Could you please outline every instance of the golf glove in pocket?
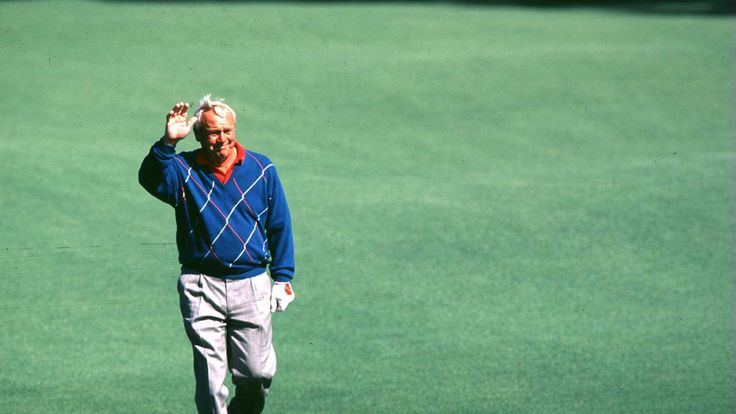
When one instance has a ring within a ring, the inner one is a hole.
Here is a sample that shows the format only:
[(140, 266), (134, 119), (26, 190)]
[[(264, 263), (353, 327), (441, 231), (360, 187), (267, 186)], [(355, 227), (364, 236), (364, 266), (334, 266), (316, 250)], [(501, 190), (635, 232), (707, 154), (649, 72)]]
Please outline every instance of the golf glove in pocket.
[(295, 296), (290, 282), (274, 282), (271, 293), (271, 312), (280, 311), (285, 311), (290, 303), (294, 300)]

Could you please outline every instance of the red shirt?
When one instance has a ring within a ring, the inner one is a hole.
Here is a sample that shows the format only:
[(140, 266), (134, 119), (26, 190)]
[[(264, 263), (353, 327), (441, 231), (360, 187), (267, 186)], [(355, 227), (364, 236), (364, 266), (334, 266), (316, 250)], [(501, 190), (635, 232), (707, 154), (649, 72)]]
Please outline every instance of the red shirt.
[(224, 184), (228, 181), (233, 171), (236, 164), (242, 164), (246, 154), (245, 149), (237, 142), (235, 142), (235, 147), (237, 152), (235, 159), (226, 170), (220, 166), (212, 164), (205, 156), (202, 150), (199, 150), (195, 159), (198, 164), (209, 167), (218, 180)]

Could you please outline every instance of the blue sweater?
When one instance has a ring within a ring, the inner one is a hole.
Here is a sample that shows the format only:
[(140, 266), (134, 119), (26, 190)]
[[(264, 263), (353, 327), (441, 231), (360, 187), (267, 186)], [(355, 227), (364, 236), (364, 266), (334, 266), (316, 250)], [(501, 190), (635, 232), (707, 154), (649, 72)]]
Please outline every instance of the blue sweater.
[(290, 281), (294, 273), (294, 257), (290, 215), (283, 190), (275, 168), (269, 159), (263, 155), (245, 150), (245, 157), (234, 165), (232, 173), (225, 183), (219, 182), (209, 166), (196, 162), (199, 150), (177, 154), (173, 147), (157, 142), (151, 148), (149, 153), (144, 159), (139, 171), (139, 183), (152, 195), (174, 207), (177, 225), (177, 245), (183, 272), (200, 273), (229, 279), (246, 278), (261, 274), (269, 266), (272, 279), (279, 281)]

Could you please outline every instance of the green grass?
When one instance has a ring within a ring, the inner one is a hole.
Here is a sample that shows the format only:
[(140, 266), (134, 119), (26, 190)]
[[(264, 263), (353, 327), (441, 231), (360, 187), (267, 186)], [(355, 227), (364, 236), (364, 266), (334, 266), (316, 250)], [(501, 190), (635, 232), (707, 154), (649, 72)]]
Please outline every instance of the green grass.
[[(434, 4), (182, 3), (37, 1), (0, 3), (0, 110), (4, 115), (0, 167), (4, 176), (0, 241), (0, 402), (7, 413), (153, 413), (194, 412), (190, 350), (179, 318), (175, 286), (177, 273), (173, 212), (137, 185), (137, 169), (150, 144), (162, 134), (163, 115), (176, 100), (194, 101), (208, 92), (224, 96), (239, 113), (239, 138), (246, 146), (270, 156), (279, 168), (292, 211), (297, 249), (296, 303), (274, 321), (280, 368), (266, 412), (281, 413), (732, 413), (734, 408), (733, 162), (733, 23), (732, 18), (636, 14), (604, 9), (545, 9)], [(181, 149), (196, 148), (191, 137)]]

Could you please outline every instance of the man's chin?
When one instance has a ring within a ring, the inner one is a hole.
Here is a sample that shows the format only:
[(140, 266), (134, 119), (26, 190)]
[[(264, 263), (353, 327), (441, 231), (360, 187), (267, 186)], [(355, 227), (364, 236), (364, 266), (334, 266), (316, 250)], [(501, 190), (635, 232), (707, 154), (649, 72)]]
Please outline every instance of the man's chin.
[(209, 158), (213, 161), (219, 164), (225, 161), (228, 157), (229, 156), (232, 149), (228, 148), (230, 149), (222, 149), (218, 151), (214, 151), (214, 150), (207, 151), (208, 153), (208, 158)]

